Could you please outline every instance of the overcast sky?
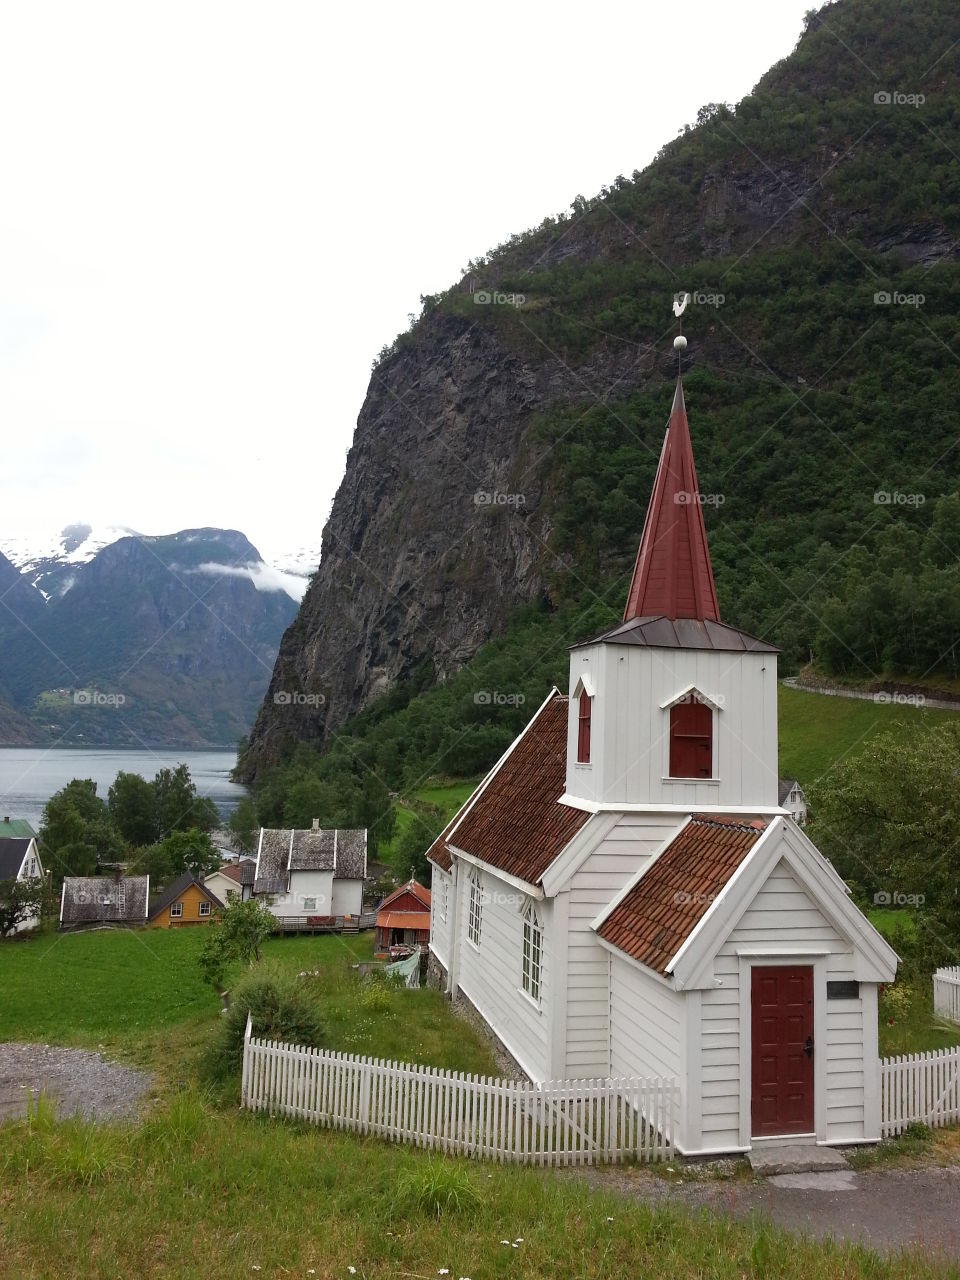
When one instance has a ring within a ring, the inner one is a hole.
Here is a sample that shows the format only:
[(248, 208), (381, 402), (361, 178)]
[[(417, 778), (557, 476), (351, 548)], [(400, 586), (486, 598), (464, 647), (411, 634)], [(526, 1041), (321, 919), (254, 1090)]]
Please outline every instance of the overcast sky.
[(673, 4), (605, 2), (359, 3), (215, 2), (21, 3), (0, 6), (0, 415), (4, 435), (0, 535), (56, 531), (69, 522), (122, 524), (150, 534), (207, 524), (239, 528), (270, 558), (319, 543), (376, 354), (419, 308), (419, 296), (453, 284), (470, 258), (648, 161), (706, 101), (738, 101), (796, 43), (810, 0), (694, 0)]

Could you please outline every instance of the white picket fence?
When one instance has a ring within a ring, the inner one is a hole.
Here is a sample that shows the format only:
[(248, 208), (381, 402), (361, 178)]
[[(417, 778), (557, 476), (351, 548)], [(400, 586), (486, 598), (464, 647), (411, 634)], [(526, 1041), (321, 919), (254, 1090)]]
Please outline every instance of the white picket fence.
[(253, 1037), (248, 1019), (243, 1055), (241, 1106), (444, 1152), (494, 1160), (553, 1166), (620, 1162), (627, 1159), (657, 1161), (671, 1156), (678, 1097), (677, 1080), (632, 1078), (550, 1082), (541, 1084), (455, 1073), (427, 1067), (292, 1046)]
[(934, 1007), (936, 1015), (952, 1022), (960, 1023), (960, 966), (940, 968), (934, 972), (933, 979)]
[(952, 1048), (918, 1054), (881, 1059), (881, 1134), (885, 1137), (899, 1134), (912, 1123), (919, 1122), (934, 1128), (960, 1122), (960, 1045)]

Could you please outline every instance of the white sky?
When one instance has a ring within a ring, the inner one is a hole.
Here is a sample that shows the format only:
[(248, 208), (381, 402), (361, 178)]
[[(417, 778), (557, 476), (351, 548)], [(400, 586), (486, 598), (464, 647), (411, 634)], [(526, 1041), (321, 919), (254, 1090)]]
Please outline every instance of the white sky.
[(648, 161), (706, 101), (737, 101), (795, 43), (811, 0), (688, 0), (684, 4), (545, 1), (350, 4), (177, 0), (117, 4), (4, 0), (0, 8), (0, 416), (5, 443), (0, 481), (0, 535), (56, 531), (69, 522), (124, 525), (155, 534), (203, 524), (241, 528), (269, 559), (301, 546), (317, 548), (377, 351), (407, 325), (420, 297), (453, 284), (469, 259)]

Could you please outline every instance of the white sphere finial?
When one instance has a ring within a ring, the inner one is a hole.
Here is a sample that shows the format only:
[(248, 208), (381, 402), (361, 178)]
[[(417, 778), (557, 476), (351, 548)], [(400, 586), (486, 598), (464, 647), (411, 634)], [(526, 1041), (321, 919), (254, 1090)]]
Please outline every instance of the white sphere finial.
[(682, 335), (678, 335), (674, 340), (673, 346), (675, 351), (680, 352), (685, 351), (687, 347), (687, 341), (686, 337)]

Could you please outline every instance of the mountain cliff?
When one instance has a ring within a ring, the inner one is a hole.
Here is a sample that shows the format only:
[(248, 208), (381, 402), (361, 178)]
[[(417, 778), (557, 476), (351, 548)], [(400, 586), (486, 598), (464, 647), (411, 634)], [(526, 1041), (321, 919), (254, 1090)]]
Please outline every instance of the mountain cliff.
[[(956, 427), (960, 226), (958, 51), (960, 11), (945, 0), (840, 0), (809, 16), (797, 48), (740, 103), (705, 105), (695, 126), (664, 147), (654, 163), (482, 258), (446, 294), (426, 298), (418, 323), (380, 355), (360, 414), (346, 470), (323, 535), (321, 566), (284, 641), (240, 771), (256, 779), (303, 741), (326, 749), (361, 710), (404, 704), (419, 691), (447, 681), (525, 605), (567, 620), (549, 639), (556, 670), (565, 644), (621, 607), (669, 405), (673, 294), (687, 291), (687, 399), (722, 615), (780, 644), (786, 669), (811, 657), (832, 670), (956, 671), (956, 559), (944, 554), (958, 536)], [(407, 745), (425, 768), (433, 748)]]

